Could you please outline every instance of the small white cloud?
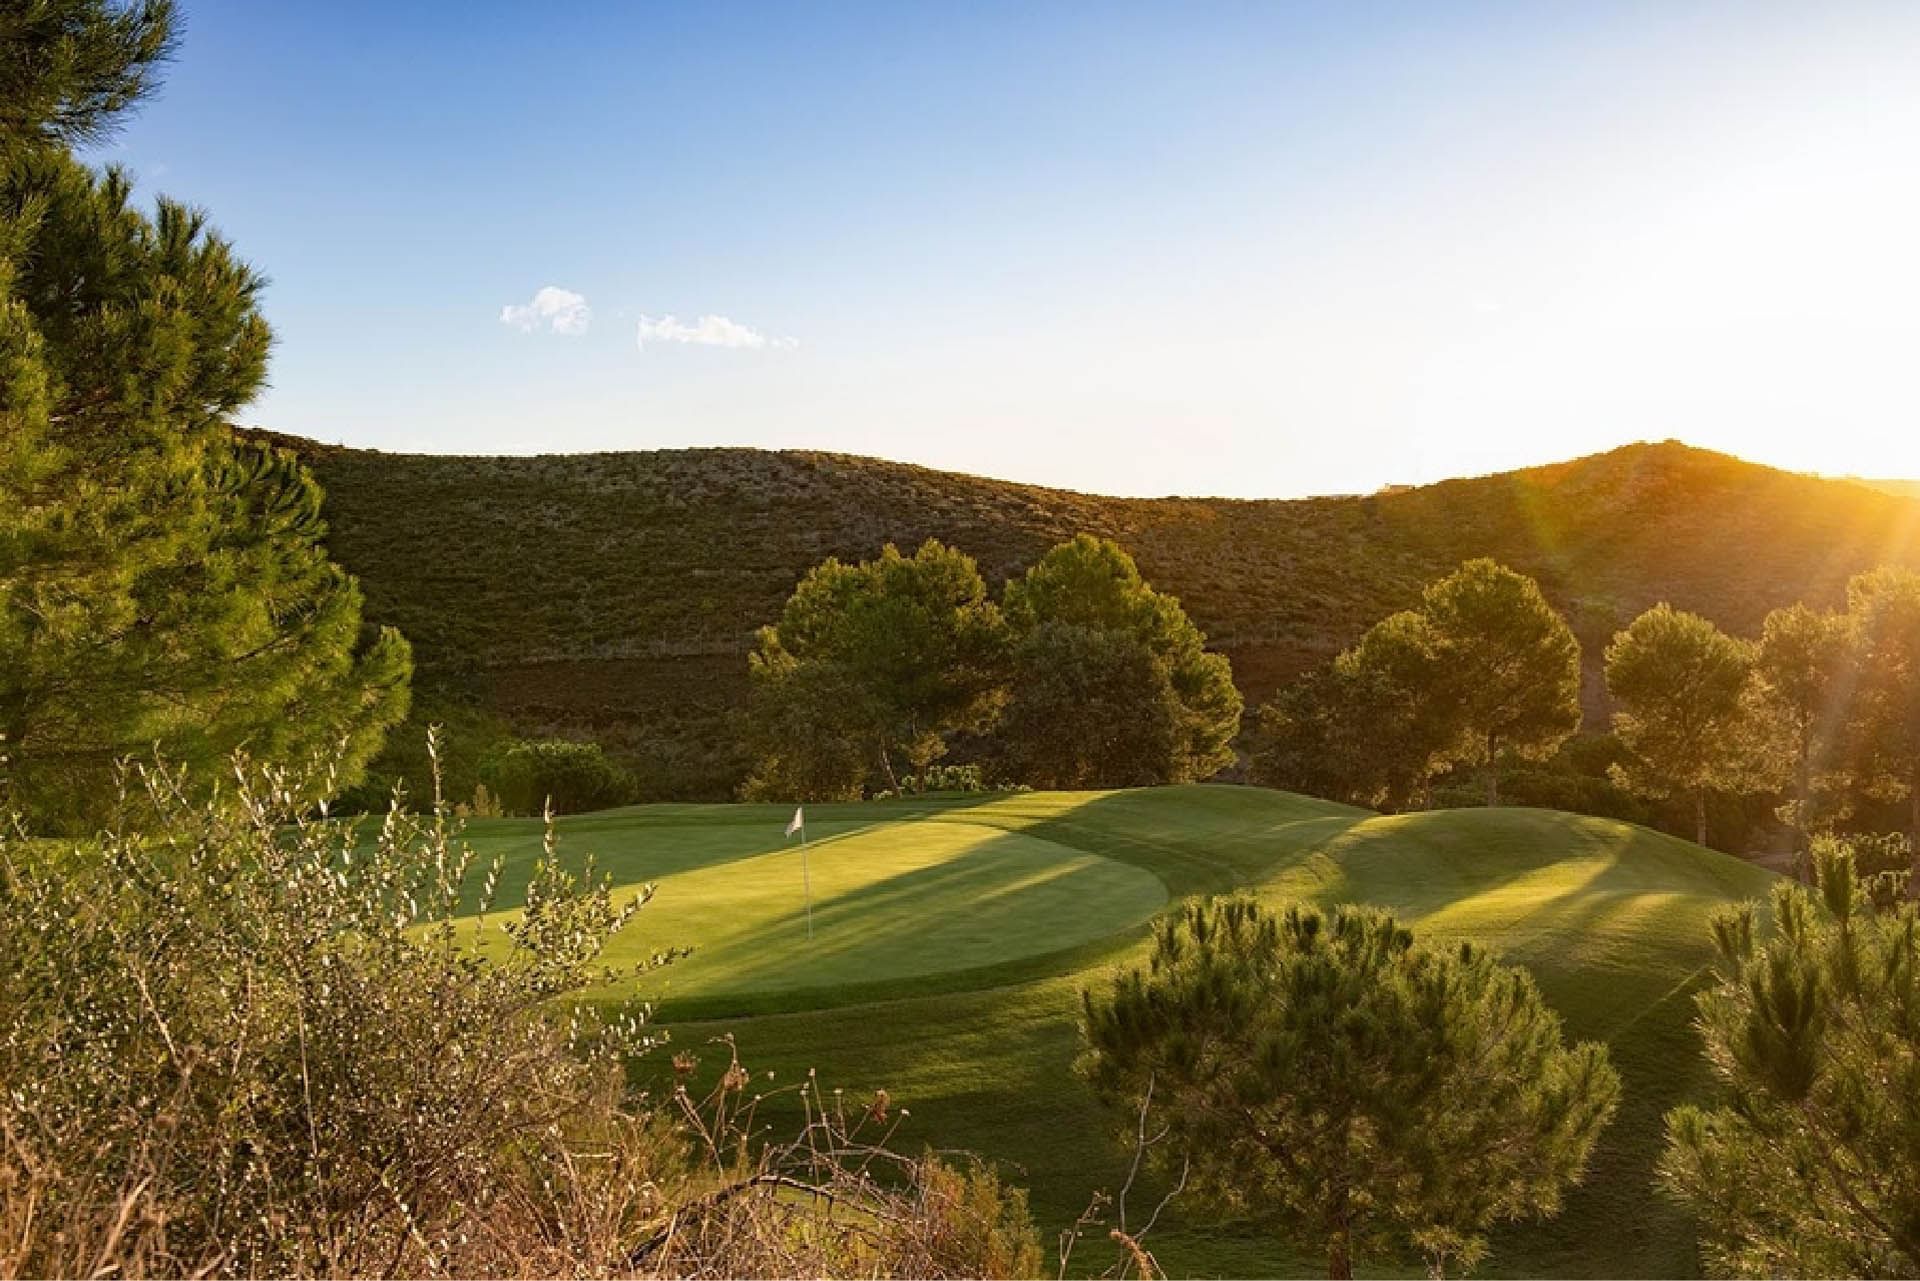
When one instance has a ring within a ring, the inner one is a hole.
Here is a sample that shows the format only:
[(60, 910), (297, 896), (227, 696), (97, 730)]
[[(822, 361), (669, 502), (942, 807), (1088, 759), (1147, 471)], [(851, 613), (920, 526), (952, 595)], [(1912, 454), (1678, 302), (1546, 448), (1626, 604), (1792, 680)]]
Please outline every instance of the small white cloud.
[(656, 317), (641, 315), (638, 326), (637, 345), (643, 349), (650, 343), (668, 342), (739, 349), (790, 349), (798, 347), (798, 340), (790, 337), (772, 337), (723, 316), (703, 315), (692, 323), (683, 322), (671, 315)]
[(502, 308), (499, 318), (501, 323), (529, 332), (545, 329), (557, 334), (575, 336), (586, 333), (591, 321), (591, 310), (584, 295), (549, 284), (538, 290), (527, 305), (508, 305)]

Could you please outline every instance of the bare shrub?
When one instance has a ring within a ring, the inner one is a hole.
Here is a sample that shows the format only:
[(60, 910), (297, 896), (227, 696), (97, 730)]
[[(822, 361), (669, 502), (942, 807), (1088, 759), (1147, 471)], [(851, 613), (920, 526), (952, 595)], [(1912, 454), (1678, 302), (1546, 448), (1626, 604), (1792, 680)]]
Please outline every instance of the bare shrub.
[[(907, 1110), (894, 1108), (885, 1090), (860, 1104), (822, 1088), (812, 1074), (794, 1085), (759, 1091), (726, 1037), (727, 1066), (704, 1096), (696, 1098), (685, 1085), (699, 1061), (690, 1054), (677, 1055), (673, 1102), (705, 1176), (704, 1186), (678, 1203), (624, 1260), (647, 1274), (698, 1277), (751, 1276), (1036, 1277), (1044, 1259), (1022, 1190), (1004, 1185), (994, 1170), (970, 1156), (903, 1155), (892, 1146)], [(792, 1137), (766, 1144), (761, 1112), (784, 1098), (800, 1107), (802, 1119)]]
[(601, 951), (652, 893), (617, 898), (606, 877), (562, 865), (551, 833), (516, 914), (488, 915), (502, 866), (480, 863), (441, 804), (424, 820), (394, 808), (374, 830), (290, 816), (298, 790), (242, 770), (216, 804), (190, 803), (179, 779), (160, 769), (134, 775), (130, 799), (151, 814), (95, 841), (58, 845), (0, 835), (0, 1276), (798, 1275), (831, 1272), (998, 1275), (1038, 1270), (1023, 1197), (975, 1166), (893, 1157), (878, 1143), (886, 1107), (864, 1120), (810, 1102), (799, 1138), (777, 1143), (740, 1111), (746, 1072), (734, 1061), (714, 1095), (697, 1103), (680, 1087), (652, 1099), (627, 1085), (629, 1063), (658, 1044), (644, 1007), (607, 1007), (579, 997), (612, 977)]

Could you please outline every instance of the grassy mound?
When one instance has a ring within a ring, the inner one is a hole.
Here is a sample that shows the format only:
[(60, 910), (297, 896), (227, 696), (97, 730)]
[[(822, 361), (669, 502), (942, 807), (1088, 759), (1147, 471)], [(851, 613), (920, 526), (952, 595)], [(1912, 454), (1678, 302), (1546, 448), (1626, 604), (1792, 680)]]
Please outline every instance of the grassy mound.
[[(730, 1032), (751, 1064), (785, 1077), (812, 1068), (849, 1092), (884, 1086), (914, 1114), (906, 1137), (971, 1148), (1016, 1167), (1045, 1229), (1064, 1227), (1095, 1187), (1115, 1188), (1124, 1176), (1114, 1120), (1097, 1109), (1072, 1072), (1079, 990), (1141, 947), (1145, 919), (1165, 898), (1240, 888), (1268, 897), (1377, 902), (1430, 933), (1474, 935), (1530, 968), (1574, 1037), (1606, 1039), (1625, 1080), (1625, 1101), (1588, 1178), (1555, 1222), (1505, 1232), (1486, 1270), (1491, 1274), (1684, 1275), (1697, 1270), (1690, 1226), (1651, 1185), (1663, 1110), (1703, 1086), (1688, 999), (1710, 961), (1705, 920), (1718, 904), (1765, 895), (1770, 874), (1679, 840), (1606, 820), (1535, 810), (1463, 810), (1390, 817), (1261, 789), (1201, 786), (1107, 793), (1037, 794), (953, 802), (905, 801), (808, 810), (816, 851), (816, 937), (810, 958), (792, 915), (799, 907), (797, 854), (781, 847), (782, 808), (745, 806), (656, 806), (562, 821), (571, 850), (591, 849), (620, 876), (659, 881), (661, 895), (636, 925), (635, 949), (682, 943), (705, 949), (653, 993), (684, 1049)], [(1175, 1275), (1316, 1273), (1322, 1261), (1287, 1257), (1255, 1228), (1200, 1227), (1177, 1213), (1155, 1233), (1159, 1258)], [(520, 868), (536, 846), (526, 825), (478, 825), (478, 843), (509, 842)]]

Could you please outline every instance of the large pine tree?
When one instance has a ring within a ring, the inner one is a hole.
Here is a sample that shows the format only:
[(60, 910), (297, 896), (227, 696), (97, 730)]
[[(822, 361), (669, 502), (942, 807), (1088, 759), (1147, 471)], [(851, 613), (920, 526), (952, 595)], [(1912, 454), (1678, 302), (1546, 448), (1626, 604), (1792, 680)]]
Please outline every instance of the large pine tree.
[(193, 209), (162, 199), (151, 218), (132, 205), (132, 181), (117, 169), (97, 174), (64, 150), (66, 143), (97, 139), (151, 87), (154, 68), (170, 49), (170, 7), (67, 0), (18, 8), (0, 22), (8, 47), (0, 74), (0, 490), (0, 799), (39, 831), (75, 830), (99, 822), (113, 805), (115, 762), (154, 753), (206, 776), (220, 757), (243, 750), (258, 762), (305, 768), (309, 796), (351, 784), (407, 707), (411, 654), (397, 632), (363, 636), (359, 588), (324, 555), (318, 486), (293, 458), (234, 436), (229, 418), (261, 388), (272, 338), (257, 305), (262, 280)]
[(1566, 622), (1545, 599), (1535, 581), (1484, 557), (1464, 563), (1453, 573), (1429, 586), (1423, 594), (1422, 611), (1434, 628), (1445, 699), (1455, 707), (1462, 737), (1452, 757), (1453, 764), (1482, 766), (1487, 805), (1497, 805), (1500, 756), (1506, 751), (1527, 759), (1544, 759), (1577, 730), (1580, 719), (1580, 648)]
[(1084, 534), (1055, 547), (1005, 589), (1004, 606), (1012, 643), (1010, 698), (996, 735), (1004, 769), (1017, 781), (1047, 788), (1138, 786), (1203, 780), (1233, 761), (1232, 742), (1240, 727), (1242, 704), (1226, 656), (1206, 650), (1206, 638), (1173, 595), (1154, 590), (1125, 551), (1114, 542)]
[(775, 624), (762, 629), (749, 663), (754, 695), (748, 722), (757, 760), (747, 792), (766, 799), (813, 800), (857, 797), (868, 781), (897, 789), (900, 764), (920, 769), (944, 754), (949, 734), (988, 725), (1000, 701), (999, 669), (1004, 628), (972, 558), (931, 539), (909, 557), (889, 543), (877, 559), (850, 565), (831, 557), (803, 577)]
[(1669, 1113), (1660, 1177), (1699, 1217), (1706, 1263), (1716, 1276), (1920, 1276), (1920, 962), (1920, 916), (1910, 902), (1875, 904), (1872, 885), (1857, 879), (1853, 849), (1836, 842), (1817, 849), (1815, 886), (1776, 884), (1767, 923), (1751, 903), (1716, 914), (1711, 931), (1719, 954), (1714, 984), (1695, 996), (1706, 1060), (1723, 1093), (1716, 1107), (1682, 1106)]
[(1606, 653), (1606, 686), (1616, 705), (1614, 728), (1630, 755), (1611, 770), (1617, 782), (1637, 794), (1655, 799), (1676, 795), (1693, 798), (1698, 843), (1707, 843), (1707, 798), (1714, 792), (1739, 793), (1752, 787), (1765, 771), (1753, 714), (1753, 645), (1725, 634), (1703, 617), (1662, 605), (1647, 611), (1614, 638)]
[(1502, 965), (1472, 944), (1423, 945), (1389, 915), (1371, 908), (1290, 906), (1279, 912), (1248, 898), (1186, 902), (1158, 923), (1148, 965), (1115, 974), (1109, 990), (1084, 992), (1085, 1074), (1101, 1097), (1166, 1136), (1159, 1155), (1186, 1168), (1195, 1191), (1231, 1216), (1269, 1223), (1296, 1248), (1324, 1254), (1330, 1278), (1350, 1277), (1355, 1266), (1424, 1252), (1437, 1276), (1447, 1264), (1470, 1267), (1486, 1250), (1486, 1233), (1500, 1223), (1555, 1215), (1564, 1189), (1582, 1178), (1594, 1143), (1612, 1115), (1620, 1087), (1604, 1045), (1563, 1043), (1560, 1023), (1523, 969)]

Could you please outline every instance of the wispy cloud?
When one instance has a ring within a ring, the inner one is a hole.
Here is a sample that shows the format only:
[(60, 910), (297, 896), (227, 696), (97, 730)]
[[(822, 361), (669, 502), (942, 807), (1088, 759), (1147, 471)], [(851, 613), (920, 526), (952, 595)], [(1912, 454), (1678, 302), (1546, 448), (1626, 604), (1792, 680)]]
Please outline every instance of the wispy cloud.
[(693, 323), (683, 322), (671, 315), (656, 317), (641, 315), (638, 326), (637, 345), (643, 349), (650, 343), (678, 343), (740, 349), (792, 349), (799, 345), (798, 340), (790, 337), (773, 337), (723, 316), (703, 314)]
[(528, 304), (503, 306), (499, 318), (501, 323), (529, 332), (545, 329), (560, 335), (575, 336), (586, 333), (591, 323), (591, 309), (584, 295), (549, 284), (539, 289)]

